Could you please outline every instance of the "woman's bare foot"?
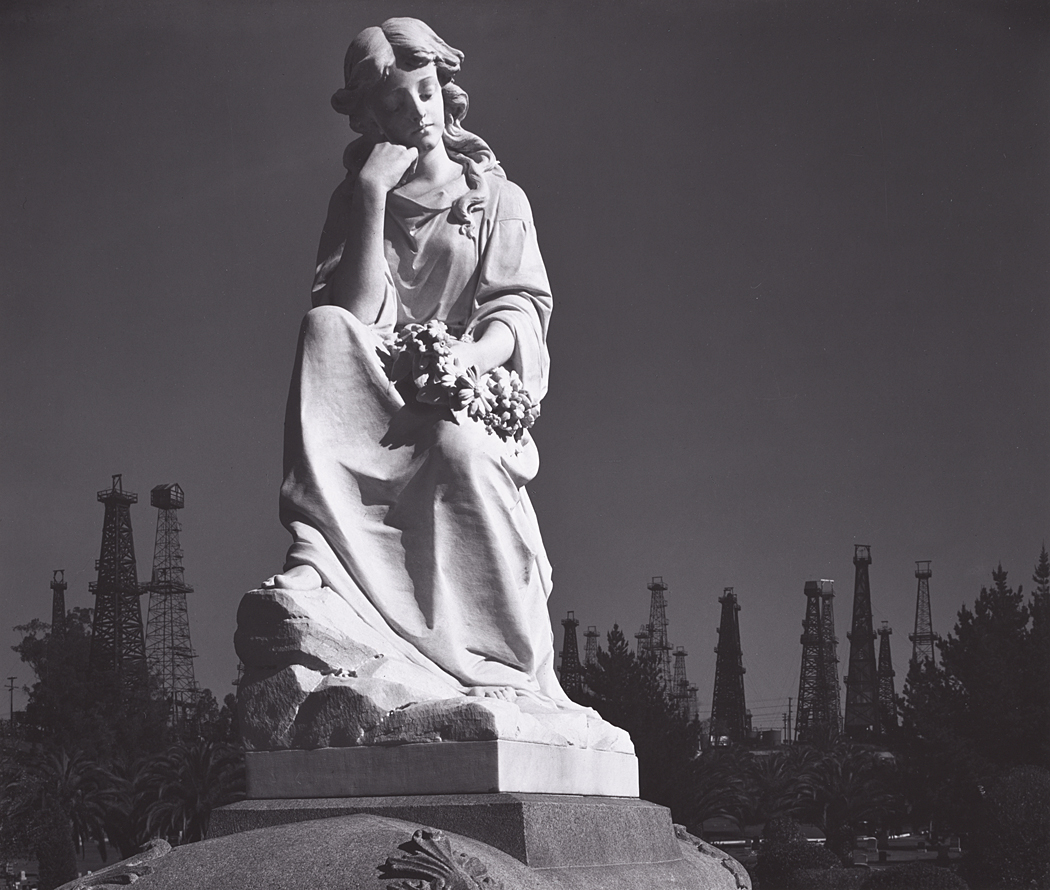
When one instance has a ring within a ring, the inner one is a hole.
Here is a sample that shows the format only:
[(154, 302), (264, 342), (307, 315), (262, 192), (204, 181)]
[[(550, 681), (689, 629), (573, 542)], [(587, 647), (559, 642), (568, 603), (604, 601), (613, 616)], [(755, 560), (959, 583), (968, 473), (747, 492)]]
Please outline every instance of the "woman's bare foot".
[(475, 686), (469, 688), (467, 692), (468, 696), (491, 698), (512, 702), (517, 698), (517, 692), (513, 687), (505, 686)]
[(323, 581), (320, 575), (311, 565), (296, 565), (287, 571), (273, 576), (261, 583), (262, 588), (273, 588), (291, 590), (314, 590), (323, 586)]

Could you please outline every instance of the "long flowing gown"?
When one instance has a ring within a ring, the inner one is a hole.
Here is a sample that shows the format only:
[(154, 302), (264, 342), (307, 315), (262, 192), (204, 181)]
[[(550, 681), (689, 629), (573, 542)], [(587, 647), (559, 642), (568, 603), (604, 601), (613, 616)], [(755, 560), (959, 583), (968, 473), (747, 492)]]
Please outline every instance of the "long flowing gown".
[[(538, 450), (528, 433), (520, 443), (504, 442), (473, 419), (456, 424), (447, 411), (404, 398), (387, 377), (385, 341), (404, 324), (441, 319), (457, 337), (492, 322), (505, 323), (514, 333), (515, 349), (510, 362), (537, 403), (547, 390), (548, 358), (545, 341), (552, 300), (529, 205), (524, 193), (497, 171), (484, 173), (488, 195), (471, 213), (472, 225), (462, 225), (449, 216), (453, 201), (469, 190), (464, 176), (412, 200), (395, 190), (388, 198), (384, 237), (388, 271), (381, 308), (374, 322), (365, 324), (345, 309), (325, 304), (325, 275), (315, 285), (315, 305), (302, 324), (285, 425), (285, 480), (281, 490), (281, 519), (294, 538), (284, 570), (306, 563), (351, 607), (355, 624), (347, 633), (376, 650), (430, 671), (461, 692), (474, 687), (511, 687), (528, 697), (569, 706), (554, 673), (553, 637), (546, 602), (551, 590), (551, 570), (525, 485), (538, 473)], [(352, 176), (334, 194), (319, 253), (322, 268), (332, 268), (346, 234)]]

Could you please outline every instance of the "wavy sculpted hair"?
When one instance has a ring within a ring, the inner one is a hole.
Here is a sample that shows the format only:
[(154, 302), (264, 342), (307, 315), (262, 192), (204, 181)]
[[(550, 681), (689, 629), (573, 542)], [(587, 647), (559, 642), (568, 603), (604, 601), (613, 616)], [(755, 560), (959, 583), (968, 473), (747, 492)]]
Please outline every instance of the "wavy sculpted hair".
[(348, 116), (351, 128), (367, 138), (351, 143), (344, 157), (344, 164), (353, 174), (360, 170), (379, 132), (372, 110), (378, 87), (384, 82), (395, 65), (405, 70), (414, 70), (433, 62), (441, 86), (445, 112), (443, 140), (450, 157), (462, 165), (469, 191), (454, 202), (451, 213), (456, 221), (470, 225), (470, 210), (485, 199), (488, 190), (482, 172), (504, 175), (490, 147), (481, 138), (461, 127), (469, 106), (467, 93), (453, 82), (464, 58), (463, 52), (449, 46), (425, 23), (412, 17), (388, 18), (381, 26), (368, 27), (355, 37), (348, 48), (344, 63), (344, 87), (332, 94), (332, 105), (337, 112)]

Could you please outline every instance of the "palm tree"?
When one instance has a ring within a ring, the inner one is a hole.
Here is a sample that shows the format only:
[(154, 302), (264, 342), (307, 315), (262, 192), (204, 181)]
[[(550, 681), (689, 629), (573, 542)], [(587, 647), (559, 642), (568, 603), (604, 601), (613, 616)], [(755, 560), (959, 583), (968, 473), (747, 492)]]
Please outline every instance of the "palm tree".
[(697, 828), (696, 833), (701, 834), (699, 827), (704, 820), (717, 817), (727, 817), (739, 823), (746, 808), (748, 800), (745, 780), (747, 752), (742, 751), (733, 746), (711, 748), (694, 760), (691, 767), (688, 785), (688, 804), (684, 811), (687, 825)]
[(747, 764), (745, 779), (747, 788), (746, 823), (751, 824), (765, 823), (775, 818), (787, 816), (801, 819), (807, 813), (816, 797), (816, 776), (820, 758), (813, 749), (803, 746), (794, 747), (780, 750), (768, 756), (752, 756)]
[(63, 748), (9, 748), (5, 753), (3, 768), (3, 794), (0, 798), (0, 823), (21, 828), (22, 836), (39, 862), (41, 890), (49, 890), (77, 877), (76, 856), (88, 840), (96, 842), (104, 856), (107, 842), (104, 828), (108, 812), (120, 805), (122, 796), (117, 779), (80, 751), (70, 752)]
[(147, 834), (153, 837), (162, 837), (178, 844), (202, 840), (207, 836), (212, 809), (244, 798), (244, 755), (233, 746), (204, 740), (191, 742), (181, 742), (143, 763), (136, 776), (134, 784), (136, 809), (144, 815)]
[(893, 790), (892, 776), (893, 768), (878, 757), (874, 751), (849, 742), (840, 742), (832, 752), (823, 756), (814, 776), (817, 821), (827, 837), (827, 844), (846, 864), (850, 857), (855, 836), (862, 824), (868, 822), (881, 822), (900, 804)]

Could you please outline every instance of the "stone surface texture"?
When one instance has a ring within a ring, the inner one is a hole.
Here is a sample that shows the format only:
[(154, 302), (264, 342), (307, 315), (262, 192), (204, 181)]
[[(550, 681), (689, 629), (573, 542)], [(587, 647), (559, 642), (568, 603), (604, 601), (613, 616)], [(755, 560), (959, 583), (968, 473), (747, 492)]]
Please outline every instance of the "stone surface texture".
[(504, 851), (466, 836), (409, 821), (368, 814), (361, 814), (295, 822), (222, 836), (165, 851), (160, 848), (113, 866), (102, 873), (67, 884), (61, 890), (122, 886), (133, 881), (144, 890), (249, 890), (455, 890), (676, 890), (748, 890), (750, 883), (741, 884), (717, 853), (708, 853), (693, 841), (670, 835), (676, 847), (673, 859), (564, 867), (530, 867)]
[(555, 706), (551, 701), (525, 695), (509, 700), (478, 695), (408, 661), (385, 655), (345, 635), (339, 626), (354, 626), (347, 603), (327, 588), (294, 592), (270, 588), (246, 593), (239, 607), (235, 646), (245, 671), (238, 689), (238, 715), (244, 744), (249, 751), (266, 751), (447, 742), (505, 740), (634, 754), (628, 734), (602, 720), (595, 711), (575, 706)]
[(638, 799), (567, 795), (502, 793), (290, 800), (245, 800), (214, 811), (211, 824), (212, 837), (299, 821), (355, 814), (369, 814), (416, 822), (467, 836), (496, 848), (535, 868), (642, 863), (670, 860), (681, 855), (667, 808)]
[(638, 793), (637, 760), (633, 754), (497, 739), (486, 741), (463, 741), (246, 753), (247, 795), (253, 799), (269, 799), (489, 793), (499, 791), (636, 797)]

